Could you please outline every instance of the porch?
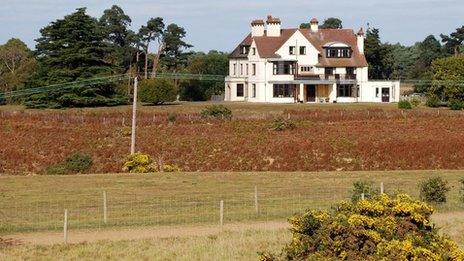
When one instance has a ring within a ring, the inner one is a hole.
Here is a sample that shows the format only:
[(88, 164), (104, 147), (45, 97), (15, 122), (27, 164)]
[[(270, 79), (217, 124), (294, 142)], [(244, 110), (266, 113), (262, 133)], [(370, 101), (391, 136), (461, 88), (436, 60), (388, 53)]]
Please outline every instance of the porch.
[(296, 88), (295, 101), (303, 103), (326, 103), (333, 102), (336, 98), (335, 94), (336, 92), (334, 84), (300, 84), (295, 86)]

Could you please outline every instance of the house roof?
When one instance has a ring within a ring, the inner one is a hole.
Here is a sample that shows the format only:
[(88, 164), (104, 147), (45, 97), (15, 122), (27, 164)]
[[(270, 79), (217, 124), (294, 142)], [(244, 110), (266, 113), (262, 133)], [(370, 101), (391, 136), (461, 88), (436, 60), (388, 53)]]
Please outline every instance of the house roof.
[[(364, 55), (360, 53), (357, 47), (357, 37), (352, 29), (320, 29), (316, 32), (313, 32), (309, 29), (293, 29), (282, 29), (280, 37), (270, 37), (266, 36), (256, 37), (252, 37), (250, 33), (230, 55), (230, 58), (247, 58), (247, 54), (240, 54), (240, 46), (250, 46), (254, 40), (260, 57), (265, 58), (280, 58), (276, 53), (296, 31), (300, 31), (308, 40), (320, 53), (318, 66), (325, 67), (367, 67), (368, 65)], [(343, 43), (351, 47), (353, 52), (351, 58), (327, 58), (324, 50), (324, 45), (334, 42)]]

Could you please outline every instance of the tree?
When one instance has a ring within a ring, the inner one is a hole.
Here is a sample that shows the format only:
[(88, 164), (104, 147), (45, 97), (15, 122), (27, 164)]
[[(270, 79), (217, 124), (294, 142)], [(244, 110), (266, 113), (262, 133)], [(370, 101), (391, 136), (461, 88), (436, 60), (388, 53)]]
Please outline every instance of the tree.
[[(343, 28), (341, 19), (336, 18), (332, 17), (327, 19), (326, 19), (322, 25), (319, 27), (322, 29), (341, 29)], [(309, 23), (301, 23), (300, 25), (300, 29), (309, 29), (311, 26), (311, 24)]]
[[(144, 69), (145, 79), (148, 79), (148, 58), (150, 43), (154, 41), (158, 41), (159, 45), (158, 58), (164, 48), (164, 42), (162, 38), (164, 31), (165, 25), (162, 18), (158, 17), (156, 18), (151, 18), (147, 23), (147, 24), (141, 27), (138, 34), (141, 40), (141, 46), (144, 50), (145, 58)], [(156, 65), (153, 66), (156, 67)]]
[(331, 17), (327, 19), (326, 19), (322, 25), (319, 27), (322, 29), (343, 29), (342, 22), (340, 19), (332, 17)]
[[(188, 66), (186, 67), (186, 71), (191, 74), (214, 75), (222, 75), (226, 76), (228, 72), (228, 56), (226, 53), (215, 51), (210, 51), (208, 54), (198, 53), (193, 54), (189, 59)], [(203, 80), (191, 80), (189, 81), (185, 81), (181, 83), (181, 87), (180, 96), (182, 100), (197, 101), (205, 101), (210, 99), (212, 95), (218, 95), (224, 92), (224, 82), (219, 82)]]
[(365, 50), (365, 54), (367, 61), (369, 65), (369, 74), (371, 78), (376, 79), (386, 79), (390, 78), (393, 71), (392, 64), (393, 57), (392, 56), (392, 47), (388, 44), (383, 44), (380, 40), (379, 29), (373, 28), (374, 29), (369, 28), (366, 33)]
[(32, 53), (25, 43), (18, 39), (12, 38), (5, 44), (0, 46), (0, 91), (7, 92), (23, 88), (25, 83), (27, 82), (36, 69), (36, 61)]
[(448, 101), (458, 100), (459, 101), (464, 101), (464, 56), (460, 56), (454, 57), (449, 57), (435, 60), (432, 64), (433, 79), (431, 88), (429, 94), (433, 96), (439, 97), (443, 100)]
[(139, 91), (141, 101), (157, 105), (163, 104), (168, 102), (172, 102), (176, 100), (177, 92), (175, 86), (171, 80), (154, 78), (152, 79), (147, 79), (142, 81), (140, 85), (140, 93)]
[[(86, 8), (79, 8), (73, 13), (55, 21), (40, 30), (41, 37), (37, 40), (36, 53), (39, 64), (38, 72), (29, 84), (30, 87), (35, 87), (76, 81), (91, 78), (110, 75), (115, 71), (111, 64), (106, 59), (110, 49), (108, 43), (104, 42), (105, 36), (96, 19), (86, 14)], [(115, 105), (126, 102), (120, 97), (113, 97), (115, 93), (113, 84), (107, 83), (76, 85), (72, 88), (61, 89), (48, 93), (31, 96), (26, 104), (31, 107), (52, 107), (85, 106)]]
[(164, 64), (168, 70), (175, 71), (182, 65), (186, 65), (188, 56), (189, 54), (183, 51), (193, 46), (189, 44), (184, 41), (186, 34), (185, 29), (175, 24), (170, 24), (166, 29), (163, 35), (164, 48), (164, 52), (162, 57)]
[(117, 67), (120, 72), (126, 72), (131, 63), (132, 55), (135, 51), (135, 45), (137, 41), (136, 35), (132, 30), (128, 29), (132, 22), (130, 17), (124, 13), (124, 11), (118, 5), (113, 5), (110, 9), (106, 9), (99, 21), (99, 25), (101, 28), (104, 35), (104, 40), (109, 43), (110, 47), (109, 53), (106, 58), (112, 64)]
[(442, 34), (440, 35), (442, 39), (442, 42), (445, 43), (445, 47), (448, 51), (450, 53), (454, 53), (455, 56), (458, 56), (461, 52), (461, 48), (464, 42), (464, 26), (460, 27), (462, 28), (457, 28), (455, 32), (451, 33), (449, 36)]

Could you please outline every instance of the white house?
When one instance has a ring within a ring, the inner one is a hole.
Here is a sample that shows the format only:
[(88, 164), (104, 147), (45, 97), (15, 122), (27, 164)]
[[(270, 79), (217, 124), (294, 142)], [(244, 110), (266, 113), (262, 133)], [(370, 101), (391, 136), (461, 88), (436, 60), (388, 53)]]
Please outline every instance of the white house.
[(266, 23), (262, 20), (256, 20), (251, 23), (251, 32), (237, 47), (229, 56), (229, 75), (225, 80), (225, 101), (234, 101), (264, 102), (279, 103), (310, 102), (320, 103), (331, 102), (398, 102), (400, 94), (400, 83), (387, 81), (369, 81), (368, 74), (368, 66), (364, 53), (364, 34), (362, 27), (356, 35), (352, 29), (320, 29), (316, 18), (312, 19), (310, 23), (310, 29), (282, 29), (280, 19), (268, 16)]

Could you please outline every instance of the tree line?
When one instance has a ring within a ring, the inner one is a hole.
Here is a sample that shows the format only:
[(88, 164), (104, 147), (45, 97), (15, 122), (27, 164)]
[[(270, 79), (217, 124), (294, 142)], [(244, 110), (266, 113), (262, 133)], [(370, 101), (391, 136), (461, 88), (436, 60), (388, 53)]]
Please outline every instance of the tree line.
[[(131, 89), (128, 75), (134, 77), (138, 72), (143, 79), (153, 78), (159, 73), (169, 72), (176, 73), (227, 75), (228, 67), (227, 53), (212, 51), (205, 53), (191, 51), (192, 45), (185, 41), (187, 33), (184, 28), (174, 23), (168, 24), (160, 17), (151, 18), (136, 31), (131, 30), (132, 20), (121, 7), (115, 5), (103, 12), (102, 16), (98, 18), (92, 17), (86, 13), (86, 8), (79, 8), (74, 12), (49, 24), (40, 30), (40, 36), (36, 41), (35, 50), (31, 50), (19, 39), (11, 39), (0, 47), (0, 102), (23, 103), (30, 107), (49, 107), (53, 108), (120, 105), (128, 103)], [(415, 79), (414, 92), (426, 93), (440, 101), (464, 100), (462, 55), (464, 38), (464, 25), (449, 35), (441, 34), (439, 39), (431, 35), (411, 46), (381, 42), (379, 29), (370, 27), (366, 31), (365, 53), (369, 66), (370, 79)], [(162, 81), (170, 84), (169, 96), (191, 101), (208, 100), (213, 95), (223, 94), (223, 82), (192, 80)], [(21, 90), (115, 75), (123, 75), (128, 78), (117, 82), (98, 81), (72, 85), (50, 92), (40, 92), (17, 98), (3, 99), (1, 94)], [(322, 23), (321, 28), (340, 29), (344, 26), (339, 18), (330, 17)], [(149, 84), (145, 84), (148, 88), (161, 85), (153, 81)], [(303, 23), (300, 27), (305, 28), (311, 25)]]
[[(191, 45), (184, 40), (187, 33), (184, 28), (174, 23), (168, 24), (160, 17), (151, 18), (136, 32), (130, 29), (132, 21), (121, 7), (115, 5), (104, 11), (102, 16), (98, 18), (88, 15), (85, 8), (79, 8), (74, 12), (49, 24), (40, 30), (40, 36), (36, 41), (35, 51), (30, 50), (20, 39), (12, 39), (0, 47), (0, 94), (25, 89), (66, 83), (115, 75), (134, 76), (139, 73), (144, 80), (155, 76), (160, 72), (194, 73), (227, 75), (227, 54), (216, 51), (205, 53), (190, 51)], [(130, 88), (129, 78), (123, 82), (107, 82), (101, 81), (83, 84), (70, 88), (30, 95), (24, 98), (7, 100), (2, 102), (23, 103), (30, 107), (49, 107), (53, 108), (72, 107), (103, 106), (125, 104), (129, 102)], [(184, 100), (206, 100), (212, 95), (223, 92), (217, 84), (191, 81), (175, 82), (176, 90)]]

